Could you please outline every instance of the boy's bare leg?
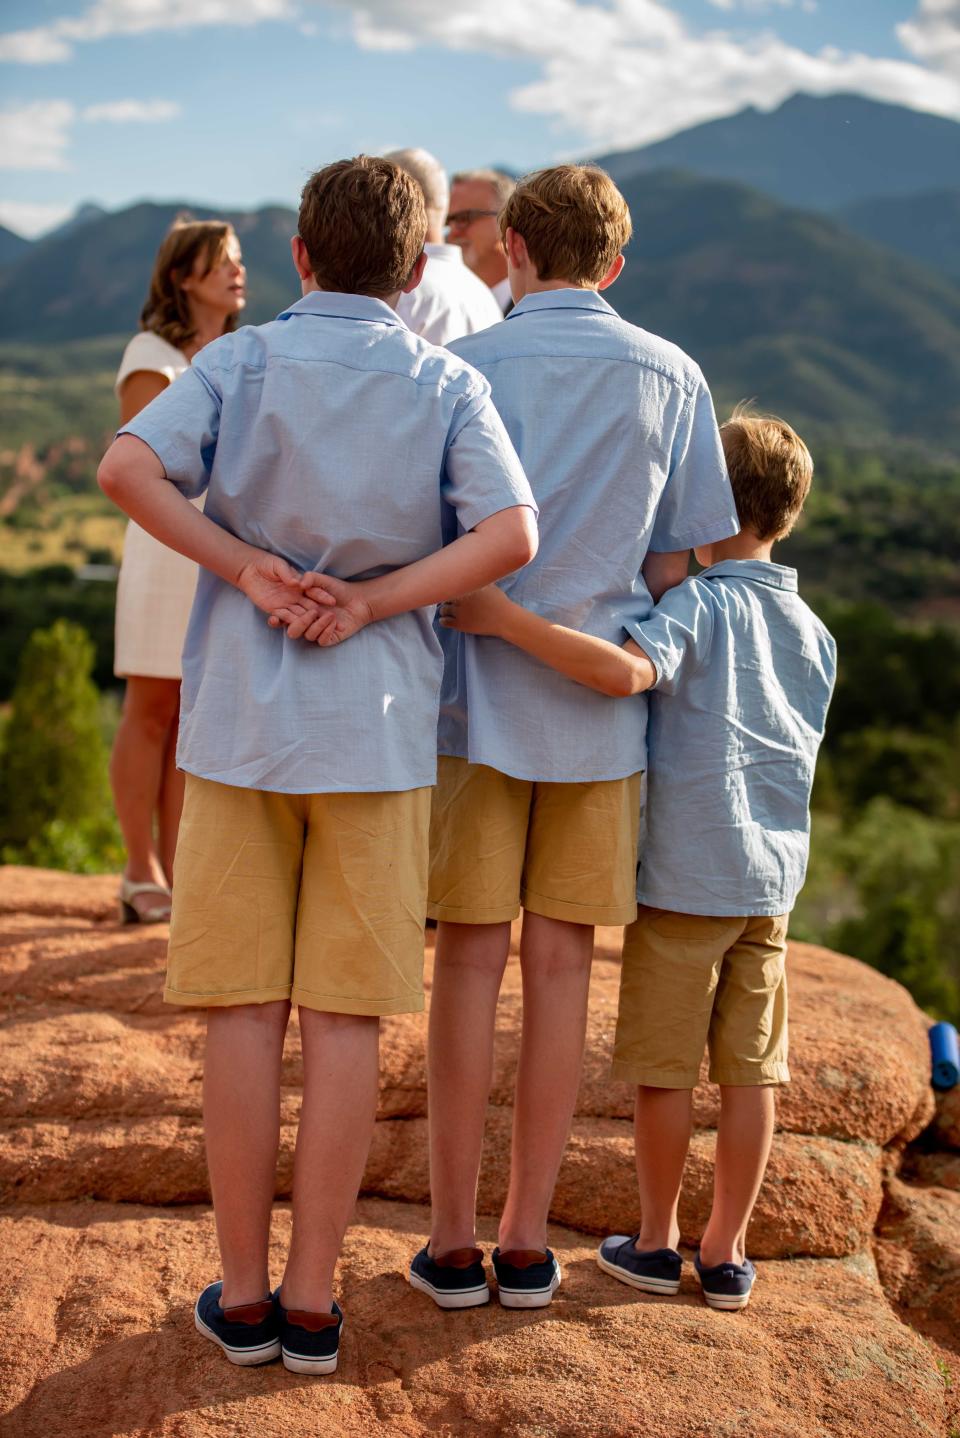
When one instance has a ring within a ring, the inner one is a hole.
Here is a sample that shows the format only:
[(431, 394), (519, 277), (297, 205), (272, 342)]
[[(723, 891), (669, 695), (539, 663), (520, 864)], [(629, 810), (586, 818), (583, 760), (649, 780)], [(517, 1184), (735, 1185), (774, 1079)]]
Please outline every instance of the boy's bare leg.
[(692, 1122), (692, 1090), (638, 1086), (635, 1110), (635, 1151), (641, 1210), (641, 1227), (636, 1246), (639, 1251), (648, 1252), (666, 1248), (676, 1249), (679, 1242), (677, 1211)]
[(441, 921), (437, 927), (436, 958), (430, 1006), (428, 1050), (428, 1097), (432, 1215), (430, 1251), (435, 1254), (475, 1245), (476, 1196), (487, 1104), (491, 1085), (496, 1007), (510, 942), (510, 924), (468, 925)]
[(321, 1012), (301, 1006), (299, 1010), (304, 1069), (303, 1099), (295, 1153), (293, 1196), (293, 1232), (282, 1288), (283, 1306), (313, 1312), (331, 1312), (334, 1271), (346, 1229), (351, 1220), (369, 1151), (377, 1109), (379, 1062), (379, 1021), (377, 1017)]
[(501, 1250), (546, 1248), (547, 1217), (576, 1102), (581, 1073), (594, 935), (592, 926), (573, 924), (525, 911), (520, 949), (523, 986), (523, 1026), (516, 1081), (510, 1183), (498, 1234)]
[(174, 861), (185, 792), (185, 774), (177, 768), (176, 760), (179, 720), (179, 710), (172, 722), (164, 757), (157, 816), (157, 844), (158, 854), (169, 883), (172, 887)]
[(774, 1086), (721, 1086), (721, 1114), (718, 1127), (713, 1208), (701, 1241), (701, 1261), (706, 1268), (729, 1262), (742, 1264), (745, 1257), (746, 1231), (766, 1168), (774, 1131), (775, 1099)]
[(226, 1307), (259, 1301), (269, 1292), (268, 1255), (270, 1220), (275, 1184), (280, 1118), (280, 1076), (284, 1037), (289, 1015), (288, 1001), (208, 1009), (203, 1095), (205, 1140), (223, 1274), (222, 1305)]

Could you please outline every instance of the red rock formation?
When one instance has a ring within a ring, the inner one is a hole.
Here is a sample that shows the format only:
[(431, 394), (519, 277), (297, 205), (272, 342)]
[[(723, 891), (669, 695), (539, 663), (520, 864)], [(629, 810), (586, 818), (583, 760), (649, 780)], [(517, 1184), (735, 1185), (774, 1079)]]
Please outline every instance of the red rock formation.
[[(588, 1054), (574, 1128), (556, 1192), (554, 1243), (565, 1266), (566, 1280), (550, 1310), (518, 1316), (493, 1307), (464, 1314), (442, 1314), (404, 1284), (403, 1270), (426, 1230), (424, 1019), (420, 1016), (385, 1021), (380, 1115), (362, 1200), (339, 1280), (349, 1323), (336, 1381), (304, 1380), (277, 1368), (234, 1370), (191, 1331), (190, 1301), (218, 1266), (210, 1211), (207, 1196), (200, 1127), (201, 1014), (163, 1007), (160, 997), (166, 930), (121, 929), (114, 922), (115, 880), (7, 869), (0, 877), (0, 1234), (11, 1292), (0, 1317), (7, 1370), (0, 1393), (10, 1431), (27, 1435), (308, 1435), (595, 1435), (599, 1438), (803, 1438), (947, 1438), (953, 1418), (943, 1375), (953, 1360), (949, 1327), (959, 1314), (960, 1186), (956, 1157), (916, 1146), (896, 1179), (901, 1152), (932, 1116), (924, 1019), (902, 988), (852, 960), (800, 944), (791, 947), (792, 1084), (780, 1099), (780, 1129), (750, 1235), (751, 1252), (763, 1261), (756, 1297), (743, 1315), (714, 1314), (701, 1304), (689, 1274), (678, 1300), (660, 1301), (623, 1289), (595, 1269), (591, 1234), (634, 1227), (638, 1217), (630, 1136), (630, 1092), (606, 1079), (617, 994), (616, 930), (601, 932), (592, 992)], [(520, 1010), (519, 974), (512, 963), (505, 981), (480, 1206), (491, 1217), (502, 1199)], [(701, 1086), (682, 1217), (685, 1240), (696, 1239), (709, 1204), (716, 1091)], [(302, 1063), (294, 1024), (285, 1063), (284, 1138), (277, 1194), (287, 1196)], [(942, 1102), (936, 1132), (949, 1142), (957, 1115)], [(277, 1210), (278, 1266), (289, 1215)], [(496, 1222), (488, 1216), (483, 1234), (492, 1245)]]

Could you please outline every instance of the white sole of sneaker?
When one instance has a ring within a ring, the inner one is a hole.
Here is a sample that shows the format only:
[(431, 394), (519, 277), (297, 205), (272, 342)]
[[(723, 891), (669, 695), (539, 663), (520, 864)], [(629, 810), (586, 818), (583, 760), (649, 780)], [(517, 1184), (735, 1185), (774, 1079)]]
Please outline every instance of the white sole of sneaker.
[(428, 1295), (440, 1308), (452, 1310), (478, 1306), (488, 1303), (490, 1299), (490, 1290), (488, 1285), (455, 1292), (440, 1290), (415, 1273), (409, 1271), (408, 1278), (411, 1287)]
[(195, 1308), (195, 1325), (198, 1332), (219, 1346), (229, 1361), (239, 1366), (255, 1366), (272, 1361), (279, 1357), (281, 1352), (281, 1346), (279, 1338), (255, 1348), (239, 1348), (229, 1345), (207, 1326)]
[(281, 1354), (283, 1365), (286, 1369), (297, 1373), (313, 1375), (329, 1375), (336, 1370), (338, 1362), (338, 1353), (328, 1358), (306, 1358), (290, 1354), (284, 1349)]
[(552, 1296), (561, 1283), (562, 1275), (559, 1264), (554, 1260), (554, 1275), (549, 1285), (540, 1290), (519, 1290), (498, 1288), (499, 1300), (502, 1307), (514, 1309), (528, 1309), (548, 1306), (552, 1300)]
[(739, 1311), (746, 1307), (750, 1300), (751, 1293), (735, 1296), (710, 1294), (706, 1290), (702, 1290), (704, 1299), (707, 1305), (714, 1309), (724, 1311)]
[(601, 1270), (620, 1281), (630, 1286), (642, 1291), (663, 1296), (674, 1296), (679, 1292), (680, 1280), (649, 1278), (634, 1274), (612, 1263), (598, 1250), (596, 1260)]

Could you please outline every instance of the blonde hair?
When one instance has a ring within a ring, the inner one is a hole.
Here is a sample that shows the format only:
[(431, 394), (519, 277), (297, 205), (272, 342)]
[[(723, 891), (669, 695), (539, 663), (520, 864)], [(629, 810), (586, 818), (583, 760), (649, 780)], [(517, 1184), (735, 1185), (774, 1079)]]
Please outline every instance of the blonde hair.
[(565, 279), (576, 285), (592, 285), (600, 282), (631, 237), (632, 225), (627, 203), (606, 171), (593, 166), (566, 164), (530, 174), (521, 180), (499, 215), (500, 236), (505, 237), (507, 228), (513, 228), (523, 239), (540, 280)]
[(419, 182), (404, 169), (382, 157), (361, 156), (336, 162), (314, 173), (303, 189), (298, 225), (316, 281), (324, 290), (384, 297), (403, 289), (423, 249), (427, 226), (424, 196)]
[[(226, 256), (227, 246), (234, 233), (232, 226), (224, 221), (198, 221), (186, 214), (175, 219), (158, 249), (147, 297), (141, 313), (141, 329), (155, 333), (178, 349), (183, 349), (195, 336), (196, 328), (191, 318), (188, 295), (182, 288), (182, 281), (192, 275), (198, 257), (203, 257), (205, 276)], [(236, 315), (225, 318), (224, 334), (235, 329)]]
[(719, 430), (741, 528), (750, 528), (761, 540), (787, 537), (801, 512), (812, 483), (813, 462), (807, 446), (789, 424), (777, 417), (755, 413), (745, 404), (739, 404)]

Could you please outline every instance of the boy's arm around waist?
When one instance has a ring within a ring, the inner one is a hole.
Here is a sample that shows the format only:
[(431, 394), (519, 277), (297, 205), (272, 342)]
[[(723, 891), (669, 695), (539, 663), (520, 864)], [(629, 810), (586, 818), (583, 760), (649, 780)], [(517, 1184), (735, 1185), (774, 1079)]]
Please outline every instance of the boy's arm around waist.
[(442, 605), (440, 622), (445, 627), (467, 633), (494, 635), (519, 648), (575, 682), (612, 697), (627, 697), (645, 691), (656, 682), (656, 670), (645, 652), (631, 639), (622, 647), (597, 637), (554, 623), (514, 602), (494, 584), (482, 590)]
[(297, 614), (291, 607), (276, 610), (276, 620), (286, 626), (289, 638), (303, 637), (326, 646), (344, 641), (366, 625), (401, 613), (438, 604), (449, 596), (485, 586), (523, 566), (536, 555), (538, 540), (536, 521), (532, 508), (514, 504), (480, 521), (472, 530), (425, 558), (372, 580), (351, 582), (316, 574), (305, 574), (300, 583), (307, 597), (321, 604), (335, 601), (332, 624), (327, 614), (311, 617)]

